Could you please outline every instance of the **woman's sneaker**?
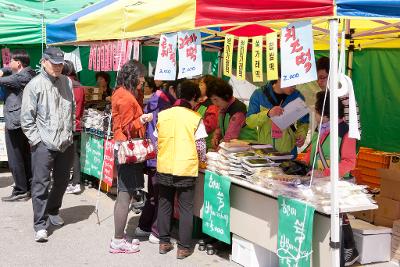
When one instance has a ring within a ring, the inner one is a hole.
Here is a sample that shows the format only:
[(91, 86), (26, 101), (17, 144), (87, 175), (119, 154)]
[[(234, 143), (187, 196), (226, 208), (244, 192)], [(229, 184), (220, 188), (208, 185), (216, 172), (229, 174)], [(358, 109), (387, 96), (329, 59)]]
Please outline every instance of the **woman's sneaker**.
[(127, 254), (131, 253), (135, 253), (140, 251), (139, 246), (139, 244), (133, 244), (129, 242), (125, 239), (117, 239), (113, 238), (111, 241), (110, 245), (109, 252), (114, 254), (119, 253), (127, 253)]
[(81, 185), (79, 184), (74, 185), (70, 184), (70, 186), (69, 184), (66, 190), (66, 194), (77, 194), (81, 192), (82, 191), (81, 189)]
[(344, 251), (345, 266), (350, 266), (354, 264), (359, 258), (359, 254), (357, 249), (356, 248), (348, 249), (345, 248)]

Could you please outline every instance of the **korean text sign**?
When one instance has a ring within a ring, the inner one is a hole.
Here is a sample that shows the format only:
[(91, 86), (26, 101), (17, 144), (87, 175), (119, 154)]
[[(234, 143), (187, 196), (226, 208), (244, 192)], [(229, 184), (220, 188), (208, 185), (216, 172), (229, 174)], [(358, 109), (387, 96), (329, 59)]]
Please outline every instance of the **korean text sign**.
[(191, 77), (202, 74), (203, 65), (202, 62), (201, 37), (200, 31), (183, 31), (178, 33), (178, 41), (179, 63), (179, 68), (178, 79), (182, 78)]
[(301, 21), (299, 22), (295, 22), (282, 29), (281, 36), (281, 87), (287, 87), (317, 80), (317, 76), (315, 62), (313, 43), (312, 25), (310, 21)]
[(102, 172), (104, 149), (104, 139), (87, 133), (82, 133), (81, 142), (81, 171), (86, 174), (93, 176), (99, 179), (101, 178)]
[(175, 80), (176, 76), (176, 55), (177, 37), (177, 33), (171, 34), (165, 34), (161, 35), (159, 45), (158, 55), (155, 75), (154, 80)]
[(278, 235), (277, 254), (279, 258), (279, 267), (289, 267), (293, 266), (302, 267), (307, 267), (311, 266), (312, 246), (313, 221), (314, 217), (314, 208), (304, 203), (294, 199), (279, 196), (278, 199), (279, 221), (278, 230)]
[(204, 195), (203, 218), (203, 222), (202, 226), (203, 232), (215, 238), (228, 244), (231, 244), (230, 231), (230, 197), (229, 192), (231, 183), (229, 178), (217, 175), (217, 174), (206, 170), (204, 184)]

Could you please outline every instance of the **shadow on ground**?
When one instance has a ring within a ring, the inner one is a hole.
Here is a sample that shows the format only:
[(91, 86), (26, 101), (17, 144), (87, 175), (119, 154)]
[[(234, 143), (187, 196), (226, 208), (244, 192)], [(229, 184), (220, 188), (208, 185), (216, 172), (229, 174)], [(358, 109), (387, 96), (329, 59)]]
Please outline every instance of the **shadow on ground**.
[[(95, 206), (91, 205), (81, 205), (79, 206), (71, 207), (63, 209), (60, 210), (60, 215), (63, 219), (65, 223), (64, 226), (71, 224), (74, 224), (88, 219), (95, 209)], [(55, 231), (59, 229), (59, 227), (51, 226), (51, 224), (48, 230), (50, 236), (54, 231)]]
[(13, 180), (11, 176), (7, 177), (0, 177), (0, 188), (3, 188), (11, 186), (13, 184)]

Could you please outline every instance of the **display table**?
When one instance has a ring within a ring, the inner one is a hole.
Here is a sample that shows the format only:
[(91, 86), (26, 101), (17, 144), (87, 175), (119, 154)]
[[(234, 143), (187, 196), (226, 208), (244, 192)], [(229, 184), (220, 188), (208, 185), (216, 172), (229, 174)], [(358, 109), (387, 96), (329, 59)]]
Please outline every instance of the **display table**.
[[(230, 203), (231, 207), (230, 214), (230, 231), (235, 234), (252, 242), (270, 251), (276, 252), (277, 248), (278, 224), (278, 210), (277, 193), (246, 181), (230, 177), (231, 181), (230, 196)], [(331, 259), (329, 243), (330, 237), (330, 215), (329, 210), (325, 210), (320, 207), (314, 205), (316, 209), (314, 218), (313, 239), (313, 254), (312, 259), (314, 267), (320, 266), (325, 267), (331, 266)], [(194, 215), (202, 218), (202, 214), (204, 187), (204, 173), (200, 173), (196, 183), (194, 205)], [(340, 212), (349, 212), (373, 209), (378, 207), (372, 204), (366, 206), (341, 208)]]

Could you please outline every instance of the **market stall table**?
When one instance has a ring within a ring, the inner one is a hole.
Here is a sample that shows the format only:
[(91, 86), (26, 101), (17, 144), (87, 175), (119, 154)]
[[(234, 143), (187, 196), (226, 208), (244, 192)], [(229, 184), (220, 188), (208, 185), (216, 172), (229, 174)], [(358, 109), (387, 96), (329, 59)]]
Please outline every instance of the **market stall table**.
[[(229, 177), (231, 181), (230, 196), (230, 229), (231, 233), (235, 234), (260, 246), (270, 251), (276, 252), (277, 248), (278, 224), (278, 211), (277, 192), (251, 183), (247, 181), (233, 177)], [(313, 205), (316, 210), (314, 217), (313, 240), (313, 249), (312, 262), (314, 267), (321, 266), (326, 267), (331, 266), (331, 256), (329, 244), (330, 238), (330, 210), (317, 205)], [(197, 180), (195, 189), (194, 210), (194, 215), (198, 217), (202, 218), (203, 209), (204, 187), (204, 172), (201, 172)], [(377, 205), (371, 204), (369, 205), (341, 207), (340, 213), (376, 209)]]

